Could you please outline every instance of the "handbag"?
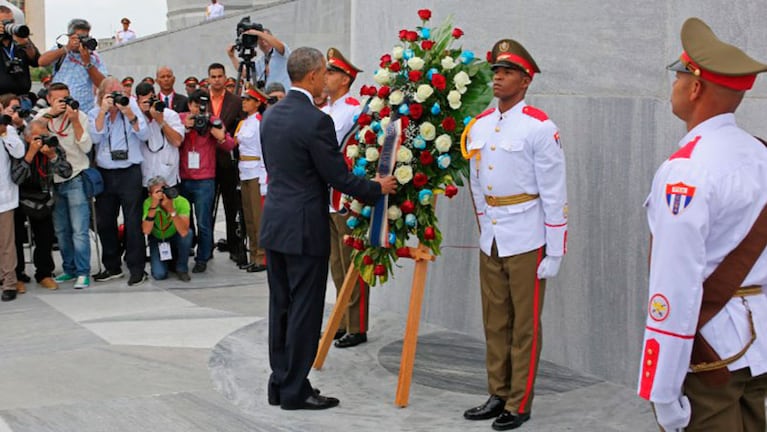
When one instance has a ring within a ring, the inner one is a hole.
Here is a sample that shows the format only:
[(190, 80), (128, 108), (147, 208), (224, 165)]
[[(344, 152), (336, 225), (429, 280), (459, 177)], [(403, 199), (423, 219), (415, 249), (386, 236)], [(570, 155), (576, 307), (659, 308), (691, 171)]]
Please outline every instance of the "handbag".
[(85, 193), (88, 198), (92, 198), (101, 194), (104, 190), (104, 183), (103, 178), (99, 171), (95, 168), (88, 168), (82, 171), (84, 183)]

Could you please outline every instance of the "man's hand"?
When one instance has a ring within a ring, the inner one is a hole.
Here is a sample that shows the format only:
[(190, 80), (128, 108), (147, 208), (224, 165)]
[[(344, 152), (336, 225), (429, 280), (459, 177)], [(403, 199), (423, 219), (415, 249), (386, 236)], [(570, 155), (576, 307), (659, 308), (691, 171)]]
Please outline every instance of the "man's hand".
[(160, 193), (161, 193), (163, 198), (161, 201), (161, 206), (166, 213), (170, 214), (174, 212), (175, 210), (174, 203), (173, 205), (173, 200), (169, 198), (163, 193), (162, 189), (160, 189)]
[(81, 57), (83, 65), (87, 65), (91, 63), (91, 54), (89, 49), (83, 45), (79, 45), (79, 50)]
[(158, 207), (160, 203), (164, 196), (162, 189), (158, 189), (153, 193), (151, 195), (151, 202), (150, 207), (154, 207), (154, 208)]
[(689, 400), (686, 396), (681, 396), (678, 400), (668, 403), (655, 403), (654, 405), (656, 416), (658, 423), (665, 431), (670, 432), (680, 431), (688, 425), (691, 417), (691, 406)]
[(74, 123), (78, 123), (80, 122), (79, 115), (79, 111), (71, 108), (69, 105), (64, 104), (66, 117), (74, 124)]
[(163, 112), (158, 112), (152, 105), (149, 109), (150, 116), (159, 124), (162, 124), (164, 121), (164, 116)]
[(132, 110), (130, 104), (124, 106), (119, 104), (115, 105), (123, 115), (130, 120), (132, 120), (135, 115)]
[(69, 36), (69, 41), (66, 47), (67, 51), (76, 51), (80, 49), (80, 40), (78, 35), (77, 34), (73, 34)]
[(103, 112), (107, 112), (115, 106), (114, 103), (114, 98), (110, 95), (106, 95), (102, 98), (101, 107), (101, 111)]
[(48, 145), (44, 145), (40, 148), (40, 152), (46, 156), (49, 160), (53, 160), (56, 159), (57, 155), (55, 149), (48, 146)]
[(188, 114), (184, 120), (184, 124), (185, 128), (190, 129), (193, 127), (195, 122), (193, 116)]
[(537, 272), (538, 279), (546, 279), (555, 277), (558, 274), (561, 263), (562, 257), (560, 256), (546, 256), (541, 262), (538, 267)]
[(373, 181), (379, 183), (381, 186), (382, 194), (386, 195), (387, 194), (392, 194), (396, 192), (397, 184), (396, 178), (393, 176), (381, 177), (377, 174)]
[(226, 52), (227, 50), (227, 54), (230, 58), (234, 58), (235, 56), (235, 44), (229, 44), (227, 47)]
[(40, 150), (43, 147), (41, 138), (39, 136), (32, 139), (29, 143), (29, 147), (26, 154), (24, 158), (26, 162), (31, 164), (35, 156)]
[(0, 136), (5, 136), (7, 132), (7, 126), (4, 124), (0, 124)]

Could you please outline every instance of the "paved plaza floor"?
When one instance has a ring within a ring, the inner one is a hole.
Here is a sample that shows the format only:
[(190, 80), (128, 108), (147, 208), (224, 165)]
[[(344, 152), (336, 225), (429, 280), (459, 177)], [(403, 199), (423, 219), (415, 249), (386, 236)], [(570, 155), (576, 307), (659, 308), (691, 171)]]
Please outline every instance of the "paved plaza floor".
[[(393, 406), (404, 325), (404, 317), (392, 312), (375, 314), (371, 324), (369, 342), (351, 349), (331, 349), (324, 369), (310, 374), (311, 382), (326, 394), (341, 398), (340, 407), (322, 412), (286, 411), (267, 405), (265, 389), (269, 371), (267, 341), (268, 290), (265, 273), (247, 273), (236, 269), (226, 254), (216, 254), (204, 275), (193, 274), (191, 283), (180, 282), (172, 275), (167, 281), (149, 281), (138, 287), (127, 287), (127, 278), (92, 285), (89, 290), (75, 291), (69, 283), (54, 292), (28, 283), (28, 292), (12, 302), (0, 304), (0, 432), (106, 432), (373, 431), (490, 431), (491, 421), (471, 422), (462, 419), (462, 411), (485, 400), (484, 341), (436, 327), (422, 324), (409, 406), (403, 409)], [(635, 396), (634, 390), (544, 362), (541, 366), (532, 418), (520, 431), (656, 431), (648, 405)], [(334, 290), (328, 290), (326, 316), (331, 312)], [(222, 235), (219, 222), (216, 239)]]

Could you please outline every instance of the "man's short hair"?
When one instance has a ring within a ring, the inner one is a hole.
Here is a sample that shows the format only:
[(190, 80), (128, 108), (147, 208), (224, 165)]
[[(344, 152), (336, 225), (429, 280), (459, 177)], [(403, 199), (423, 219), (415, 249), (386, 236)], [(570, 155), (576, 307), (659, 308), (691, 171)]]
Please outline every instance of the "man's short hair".
[(73, 34), (77, 30), (83, 30), (90, 31), (91, 27), (90, 23), (84, 19), (75, 18), (70, 21), (68, 25), (68, 34)]
[(151, 93), (154, 93), (154, 86), (151, 84), (147, 82), (141, 82), (136, 86), (135, 90), (136, 96), (145, 96)]
[(210, 75), (210, 72), (215, 69), (219, 69), (223, 71), (225, 76), (226, 72), (225, 67), (223, 64), (219, 63), (213, 63), (211, 64), (210, 64), (207, 70), (208, 71), (208, 75)]
[(274, 92), (281, 92), (285, 94), (286, 90), (282, 84), (278, 82), (274, 82), (272, 83), (271, 83), (267, 86), (266, 87), (264, 92), (268, 95)]
[(289, 77), (293, 83), (300, 82), (305, 78), (307, 74), (322, 67), (322, 63), (324, 58), (323, 54), (317, 49), (309, 47), (300, 47), (293, 51), (288, 59), (287, 68)]
[(48, 125), (47, 120), (41, 119), (35, 119), (29, 122), (25, 128), (24, 127), (23, 136), (27, 142), (31, 137), (33, 129), (34, 127), (40, 128), (46, 131), (48, 130)]
[(158, 175), (151, 178), (147, 181), (147, 189), (151, 189), (154, 186), (162, 184), (167, 184), (167, 180), (162, 176)]
[(69, 87), (64, 83), (60, 82), (54, 82), (49, 86), (48, 91), (49, 93), (53, 91), (65, 90), (69, 91)]
[(0, 13), (13, 13), (13, 12), (9, 7), (2, 5), (0, 5)]
[(203, 102), (202, 98), (209, 98), (209, 93), (203, 89), (197, 89), (191, 93), (188, 98), (188, 102), (193, 102), (199, 104)]

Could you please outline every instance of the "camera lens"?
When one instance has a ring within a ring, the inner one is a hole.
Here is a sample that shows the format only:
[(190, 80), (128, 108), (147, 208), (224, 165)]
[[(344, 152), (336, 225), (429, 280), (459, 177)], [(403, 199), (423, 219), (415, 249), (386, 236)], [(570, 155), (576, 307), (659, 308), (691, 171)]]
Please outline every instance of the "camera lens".
[(175, 187), (165, 186), (162, 189), (164, 195), (171, 199), (174, 199), (179, 196), (179, 192), (178, 191)]

